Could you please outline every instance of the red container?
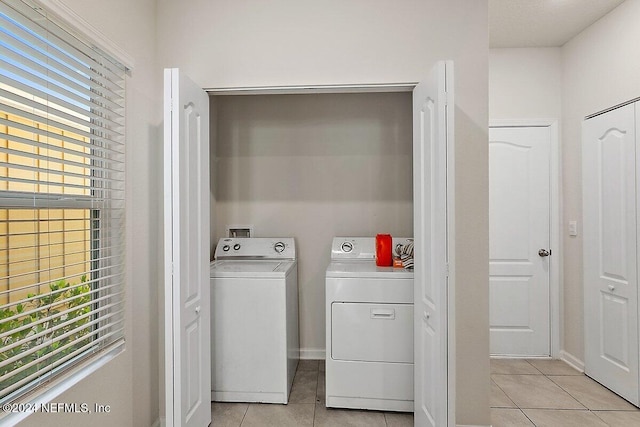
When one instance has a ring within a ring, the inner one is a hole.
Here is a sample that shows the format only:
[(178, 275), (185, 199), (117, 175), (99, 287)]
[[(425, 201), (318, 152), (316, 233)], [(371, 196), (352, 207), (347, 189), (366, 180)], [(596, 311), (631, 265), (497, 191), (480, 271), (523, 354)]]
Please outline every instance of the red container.
[(376, 234), (376, 266), (392, 266), (392, 236), (389, 234)]

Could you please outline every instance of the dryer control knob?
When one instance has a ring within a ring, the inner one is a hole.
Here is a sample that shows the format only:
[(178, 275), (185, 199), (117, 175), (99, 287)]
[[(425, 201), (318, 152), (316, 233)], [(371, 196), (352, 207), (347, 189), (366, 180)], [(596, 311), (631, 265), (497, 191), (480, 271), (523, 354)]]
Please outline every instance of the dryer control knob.
[(348, 253), (352, 251), (353, 249), (353, 244), (350, 242), (344, 242), (341, 246), (342, 251)]
[(238, 243), (236, 243), (233, 247), (236, 251), (240, 249), (241, 245)]
[(274, 250), (278, 253), (282, 253), (285, 249), (285, 244), (282, 242), (276, 242), (274, 246)]
[(229, 245), (224, 245), (222, 249), (226, 252), (229, 251), (230, 247)]

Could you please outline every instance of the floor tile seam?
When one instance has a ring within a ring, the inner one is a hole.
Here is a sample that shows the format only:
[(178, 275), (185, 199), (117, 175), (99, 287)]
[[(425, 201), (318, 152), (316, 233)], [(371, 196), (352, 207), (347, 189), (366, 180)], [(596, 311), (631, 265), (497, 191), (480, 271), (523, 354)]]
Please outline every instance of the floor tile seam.
[(582, 408), (564, 408), (542, 407), (533, 407), (519, 406), (516, 404), (517, 408), (523, 410), (529, 409), (536, 410), (548, 410), (569, 411), (591, 411), (591, 410), (583, 405), (579, 402), (576, 402), (582, 406)]
[(313, 409), (312, 426), (313, 427), (315, 426), (316, 415), (317, 403), (315, 403)]
[(249, 403), (246, 408), (243, 415), (242, 419), (239, 425), (239, 427), (242, 427), (242, 423), (243, 424), (247, 414), (250, 406), (251, 406), (251, 403)]
[[(556, 382), (551, 378), (550, 379), (548, 375), (547, 378), (568, 394), (581, 405), (583, 406), (590, 411), (591, 411), (591, 408), (587, 407), (586, 404), (582, 403), (579, 399), (572, 394), (561, 385)], [(553, 376), (556, 377), (558, 376)]]
[(524, 359), (525, 361), (537, 371), (541, 374), (544, 375), (544, 373), (534, 365), (527, 359)]
[[(568, 391), (562, 387), (562, 386), (551, 379), (549, 375), (543, 374), (543, 376), (553, 383), (556, 386), (566, 393), (568, 396), (576, 402), (583, 407), (583, 409), (571, 408), (527, 408), (530, 409), (538, 409), (561, 410), (590, 410), (590, 408), (589, 408), (574, 396)], [(522, 409), (519, 405), (515, 404), (519, 407), (518, 408)], [(509, 397), (508, 394), (507, 397)]]
[(612, 426), (599, 416), (598, 416), (597, 412), (599, 411), (591, 411), (590, 409), (590, 412), (594, 414), (596, 417), (596, 418), (600, 420), (605, 424), (610, 427), (615, 427), (613, 426)]
[(501, 375), (520, 376), (546, 376), (545, 374), (539, 373), (499, 373), (493, 372), (489, 374), (492, 375)]
[[(606, 390), (614, 394), (622, 399), (626, 401), (627, 400), (618, 395), (610, 389), (597, 381), (594, 380), (585, 374), (582, 374), (583, 377), (591, 380)], [(593, 408), (595, 409), (587, 408), (591, 411), (633, 411), (633, 409), (617, 409), (597, 408)], [(572, 377), (575, 375), (551, 375), (554, 377)], [(559, 384), (552, 380), (554, 379), (548, 378), (555, 383), (564, 390), (564, 388)], [(583, 406), (587, 406), (584, 403)], [(577, 400), (579, 399), (573, 397)], [(571, 394), (568, 391), (567, 393)], [(639, 408), (635, 408), (639, 410)]]
[(520, 411), (531, 424), (535, 427), (537, 427), (537, 425), (526, 413), (523, 409), (519, 408), (518, 408)]
[[(600, 417), (591, 410), (586, 408), (586, 412), (584, 409), (556, 409), (534, 408), (528, 408), (531, 410), (535, 410), (556, 411), (577, 411), (593, 413), (593, 415), (595, 415), (597, 419), (601, 421), (606, 425), (610, 427), (614, 427), (616, 426), (612, 426), (606, 422)], [(533, 425), (537, 427), (537, 426), (533, 420), (531, 420), (523, 409), (521, 409), (521, 410), (525, 416), (526, 417), (530, 420)]]
[(511, 398), (506, 392), (506, 391), (501, 388), (496, 382), (491, 379), (490, 379), (492, 383), (494, 383), (503, 393), (512, 404), (515, 405), (516, 408), (518, 408), (518, 406)]

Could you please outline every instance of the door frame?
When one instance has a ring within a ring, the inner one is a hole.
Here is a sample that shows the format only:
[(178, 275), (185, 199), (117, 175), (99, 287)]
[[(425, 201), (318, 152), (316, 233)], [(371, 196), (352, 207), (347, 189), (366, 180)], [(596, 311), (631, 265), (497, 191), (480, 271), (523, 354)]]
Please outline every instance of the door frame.
[[(447, 307), (447, 376), (448, 426), (455, 426), (456, 402), (456, 349), (455, 344), (456, 338), (455, 329), (456, 325), (455, 296), (455, 208), (454, 204), (455, 198), (455, 154), (453, 146), (449, 146), (447, 160), (447, 219), (449, 226), (447, 239), (449, 246), (449, 276), (448, 285), (445, 290), (448, 296)], [(363, 93), (408, 92), (412, 93), (419, 82), (397, 82), (399, 83), (376, 84), (316, 85), (293, 86), (210, 88), (203, 89), (210, 96), (245, 95), (293, 94), (348, 93)], [(416, 208), (414, 203), (413, 216), (422, 215)]]
[(563, 294), (561, 284), (562, 270), (563, 266), (562, 223), (561, 152), (559, 141), (559, 120), (551, 118), (541, 119), (502, 119), (490, 120), (488, 128), (499, 127), (548, 127), (550, 131), (550, 231), (550, 248), (553, 254), (550, 258), (549, 286), (550, 332), (550, 356), (555, 359), (562, 357), (561, 341), (564, 327), (561, 315), (563, 303)]

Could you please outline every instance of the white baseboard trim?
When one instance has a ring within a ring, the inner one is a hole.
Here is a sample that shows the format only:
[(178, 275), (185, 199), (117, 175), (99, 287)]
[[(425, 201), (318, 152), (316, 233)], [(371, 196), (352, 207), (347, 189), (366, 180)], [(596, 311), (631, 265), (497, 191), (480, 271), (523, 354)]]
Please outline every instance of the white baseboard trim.
[(574, 368), (584, 373), (585, 367), (584, 362), (576, 357), (569, 353), (564, 350), (561, 350), (559, 354), (559, 358)]
[(456, 427), (491, 427), (491, 425), (463, 425), (457, 424)]
[(160, 417), (153, 423), (151, 427), (165, 427), (166, 425), (165, 417)]
[(324, 360), (326, 352), (324, 348), (323, 349), (315, 348), (300, 348), (300, 359), (305, 360)]

